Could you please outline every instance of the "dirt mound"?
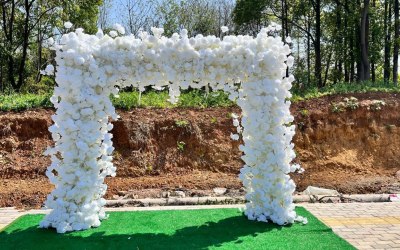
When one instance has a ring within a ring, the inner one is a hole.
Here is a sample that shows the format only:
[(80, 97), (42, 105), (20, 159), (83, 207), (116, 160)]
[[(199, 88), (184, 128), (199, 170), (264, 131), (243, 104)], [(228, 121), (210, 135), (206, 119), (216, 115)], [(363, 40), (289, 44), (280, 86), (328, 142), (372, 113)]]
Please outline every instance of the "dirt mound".
[[(350, 193), (399, 192), (399, 180), (395, 178), (396, 171), (400, 170), (400, 114), (399, 110), (400, 100), (398, 94), (373, 93), (341, 96), (333, 96), (297, 103), (292, 108), (292, 112), (295, 116), (297, 131), (294, 141), (298, 155), (298, 160), (306, 170), (305, 174), (294, 176), (299, 190), (303, 190), (309, 185), (321, 186), (336, 189), (344, 193)], [(343, 101), (352, 97), (356, 97), (357, 101)], [(345, 104), (340, 111), (336, 107)]]
[[(115, 147), (114, 162), (117, 167), (117, 177), (105, 180), (109, 186), (106, 198), (114, 198), (125, 191), (137, 190), (139, 197), (160, 195), (153, 190), (179, 189), (189, 191), (194, 195), (204, 195), (215, 187), (225, 187), (229, 190), (240, 190), (241, 184), (237, 177), (239, 171), (243, 163), (240, 159), (241, 153), (238, 149), (239, 142), (232, 141), (229, 137), (230, 133), (235, 131), (230, 117), (231, 113), (240, 113), (240, 108), (217, 108), (213, 109), (137, 109), (130, 111), (119, 111), (121, 120), (114, 122), (113, 139)], [(295, 103), (291, 109), (297, 128), (297, 133), (294, 139), (297, 161), (306, 169), (306, 173), (293, 175), (300, 191), (311, 185), (336, 189), (345, 193), (398, 192), (400, 187), (396, 174), (400, 167), (400, 129), (399, 96), (395, 94), (379, 93), (369, 93), (344, 96), (332, 96)], [(52, 142), (48, 130), (54, 110), (32, 110), (19, 113), (0, 113), (0, 206), (40, 206), (52, 188), (45, 175), (45, 171), (50, 162), (48, 157), (43, 156), (43, 152)], [(143, 189), (150, 190), (146, 194)]]

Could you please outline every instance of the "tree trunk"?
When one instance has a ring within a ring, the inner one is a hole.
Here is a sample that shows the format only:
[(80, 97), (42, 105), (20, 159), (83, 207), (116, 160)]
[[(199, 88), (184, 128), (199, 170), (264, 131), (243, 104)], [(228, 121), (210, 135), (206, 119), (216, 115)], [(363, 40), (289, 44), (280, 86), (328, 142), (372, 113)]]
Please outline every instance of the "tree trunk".
[[(344, 36), (344, 80), (345, 82), (349, 82), (350, 80), (350, 72), (349, 74), (350, 69), (349, 60), (347, 59), (349, 54), (349, 50), (350, 50), (348, 46), (350, 46), (349, 43), (348, 35), (346, 34)], [(345, 7), (344, 23), (344, 31), (347, 33), (348, 29), (348, 15), (349, 17), (348, 8), (348, 2), (349, 1), (345, 0), (344, 9)]]
[(18, 79), (17, 83), (16, 88), (15, 90), (19, 92), (21, 88), (25, 81), (25, 69), (27, 54), (27, 52), (29, 44), (29, 34), (30, 36), (29, 28), (29, 24), (30, 12), (33, 1), (29, 3), (29, 0), (25, 0), (25, 13), (24, 24), (23, 37), (22, 50), (22, 54), (21, 61), (19, 66)]
[(316, 0), (312, 2), (314, 2), (315, 16), (315, 39), (314, 43), (315, 57), (315, 75), (317, 83), (317, 85), (319, 88), (323, 87), (322, 75), (321, 50), (321, 0)]
[(354, 25), (355, 13), (351, 8), (349, 8), (350, 22), (351, 20), (350, 27), (351, 27), (349, 31), (349, 38), (350, 42), (349, 43), (350, 63), (350, 82), (354, 82), (356, 79), (356, 71), (355, 71), (357, 67), (355, 67), (356, 63), (356, 55), (358, 40), (357, 38), (359, 33), (358, 30), (358, 24), (359, 22), (357, 20), (357, 24)]
[[(7, 2), (3, 1), (1, 2), (2, 6), (2, 23), (6, 41), (5, 46), (7, 51), (12, 51), (13, 37), (14, 30), (15, 10), (16, 6), (14, 1), (11, 1), (10, 12), (8, 20), (7, 17), (7, 8), (6, 3)], [(7, 62), (7, 78), (9, 82), (9, 83), (13, 89), (16, 87), (16, 84), (14, 76), (14, 59), (10, 53), (9, 53), (6, 60)]]
[(398, 64), (399, 44), (399, 37), (400, 33), (399, 26), (399, 0), (394, 0), (394, 5), (395, 25), (394, 43), (393, 60), (393, 82), (395, 86), (397, 86), (398, 80)]
[(7, 65), (8, 73), (7, 77), (13, 89), (16, 89), (16, 84), (14, 76), (14, 58), (10, 55), (6, 57), (8, 58), (7, 62)]
[(3, 65), (1, 61), (0, 66), (0, 92), (3, 93), (4, 93), (4, 89), (3, 78)]
[(284, 0), (285, 6), (285, 25), (286, 33), (286, 37), (288, 37), (290, 33), (289, 22), (289, 5), (287, 0)]
[(376, 80), (376, 74), (375, 63), (373, 62), (371, 62), (371, 78), (372, 82), (375, 82)]
[(284, 7), (285, 3), (283, 0), (281, 0), (281, 13), (282, 17), (281, 22), (282, 28), (281, 32), (282, 40), (285, 41), (285, 5)]
[(310, 38), (311, 27), (310, 16), (308, 16), (307, 25), (307, 60), (307, 83), (309, 87), (311, 84), (311, 57), (310, 53), (311, 47), (311, 36)]
[(365, 81), (369, 80), (370, 76), (370, 72), (368, 56), (368, 31), (369, 33), (368, 16), (369, 6), (370, 0), (364, 0), (364, 5), (362, 11), (361, 18), (360, 33), (361, 55), (360, 69), (360, 73), (359, 77), (360, 81)]
[(342, 34), (341, 13), (341, 6), (339, 0), (336, 0), (336, 28), (335, 33), (337, 45), (335, 49), (336, 56), (335, 65), (336, 65), (335, 70), (335, 74), (334, 80), (335, 82), (339, 81), (339, 83), (342, 79), (342, 65), (343, 57), (342, 53), (343, 47)]
[(353, 36), (350, 39), (350, 46), (349, 44), (350, 50), (350, 82), (354, 82), (355, 80), (355, 49), (354, 42), (356, 37), (354, 33), (354, 30), (352, 30), (353, 32), (352, 31)]
[[(42, 31), (41, 20), (38, 20), (37, 29), (37, 68), (36, 83), (40, 82), (42, 74), (40, 74), (40, 72), (42, 65), (42, 60), (43, 42), (43, 36)], [(40, 14), (41, 5), (38, 2), (36, 10), (37, 13), (34, 15), (39, 16)]]
[[(282, 0), (282, 26), (283, 24), (282, 31), (282, 39), (284, 42), (287, 36), (288, 38), (290, 31), (289, 32), (288, 22), (289, 17), (288, 14), (288, 5), (287, 0)], [(286, 77), (290, 76), (289, 75), (289, 67), (287, 67), (286, 70)]]
[[(371, 18), (370, 17), (370, 22), (369, 24), (372, 28), (373, 26), (371, 34), (367, 39), (371, 39), (368, 41), (370, 41), (374, 44), (372, 45), (373, 47), (376, 43), (376, 40), (374, 39), (378, 36), (377, 35), (376, 27), (377, 19), (375, 15)], [(371, 77), (371, 81), (374, 82), (376, 81), (376, 71), (375, 67), (376, 63), (376, 54), (374, 53), (370, 58), (370, 63)], [(372, 0), (371, 7), (376, 10), (376, 0)]]
[(326, 86), (327, 81), (328, 77), (329, 69), (331, 61), (332, 55), (332, 53), (333, 55), (332, 50), (329, 54), (326, 66), (325, 73), (324, 81), (323, 82), (323, 86)]
[(389, 0), (385, 0), (384, 15), (384, 30), (385, 34), (384, 51), (384, 81), (389, 84), (390, 74), (390, 42), (391, 38), (390, 25), (391, 9), (391, 5)]

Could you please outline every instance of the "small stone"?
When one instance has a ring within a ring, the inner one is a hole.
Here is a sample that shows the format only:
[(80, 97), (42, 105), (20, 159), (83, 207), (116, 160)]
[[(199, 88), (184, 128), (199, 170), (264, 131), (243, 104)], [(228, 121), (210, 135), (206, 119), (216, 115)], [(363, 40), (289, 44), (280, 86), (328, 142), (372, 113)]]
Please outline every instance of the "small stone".
[(182, 191), (174, 191), (171, 195), (178, 197), (183, 198), (185, 197), (185, 193)]
[(400, 181), (400, 170), (396, 172), (396, 176), (398, 180), (399, 179)]
[(161, 198), (168, 198), (170, 196), (170, 192), (166, 191), (163, 191), (161, 196), (163, 197)]
[(224, 195), (227, 191), (227, 189), (225, 188), (214, 188), (213, 190), (215, 194), (220, 195)]
[(125, 191), (117, 191), (117, 194), (120, 196), (124, 196), (129, 192)]
[(126, 195), (125, 194), (124, 199), (138, 199), (138, 195), (133, 193), (130, 193)]

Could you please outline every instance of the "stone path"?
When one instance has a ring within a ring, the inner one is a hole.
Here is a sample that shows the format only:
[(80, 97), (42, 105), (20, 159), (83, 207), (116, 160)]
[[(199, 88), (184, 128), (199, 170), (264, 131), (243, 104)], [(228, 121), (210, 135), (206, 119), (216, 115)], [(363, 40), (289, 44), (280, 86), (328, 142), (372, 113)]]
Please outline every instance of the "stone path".
[(323, 204), (301, 204), (310, 212), (327, 225), (332, 228), (334, 232), (346, 240), (358, 249), (400, 249), (400, 203), (388, 203), (349, 203), (331, 204), (327, 203)]
[[(400, 203), (388, 203), (346, 203), (334, 204), (330, 203), (322, 204), (298, 204), (303, 206), (328, 226), (332, 228), (334, 232), (346, 240), (358, 249), (400, 249)], [(112, 208), (107, 208), (106, 211), (130, 211), (153, 210), (190, 209), (236, 208), (244, 205), (202, 205), (200, 206), (179, 206), (157, 207), (134, 207)], [(0, 208), (0, 230), (17, 218), (25, 214), (44, 213), (49, 212), (45, 210), (39, 210), (19, 211), (13, 208)]]

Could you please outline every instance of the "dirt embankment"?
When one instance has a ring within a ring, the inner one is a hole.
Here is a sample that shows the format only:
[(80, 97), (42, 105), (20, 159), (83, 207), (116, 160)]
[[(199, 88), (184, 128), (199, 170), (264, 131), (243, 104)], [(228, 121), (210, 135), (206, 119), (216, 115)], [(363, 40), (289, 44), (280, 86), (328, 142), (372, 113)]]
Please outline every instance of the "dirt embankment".
[[(232, 192), (241, 188), (237, 175), (243, 163), (240, 159), (241, 153), (238, 149), (239, 142), (232, 141), (229, 137), (230, 133), (235, 131), (230, 117), (230, 113), (241, 113), (239, 108), (217, 108), (215, 109), (137, 109), (130, 111), (119, 111), (121, 120), (114, 122), (114, 162), (117, 167), (117, 178), (107, 178), (109, 189), (106, 196), (110, 198), (129, 190), (142, 190), (135, 192), (140, 196), (159, 195), (157, 190), (176, 189), (186, 190), (189, 195), (203, 195), (215, 187), (225, 187)], [(298, 161), (307, 171), (301, 175), (293, 175), (300, 192), (309, 185), (338, 189), (345, 193), (398, 192), (400, 185), (395, 173), (400, 170), (400, 100), (397, 94), (371, 93), (353, 95), (358, 101), (342, 101), (346, 96), (332, 96), (297, 103), (291, 106), (297, 128), (297, 133), (294, 139)], [(49, 158), (42, 155), (47, 146), (53, 144), (47, 129), (51, 122), (52, 110), (32, 110), (20, 113), (0, 113), (0, 206), (40, 206), (52, 188), (45, 175), (45, 171), (50, 162)], [(376, 104), (373, 100), (385, 101), (385, 105)]]

